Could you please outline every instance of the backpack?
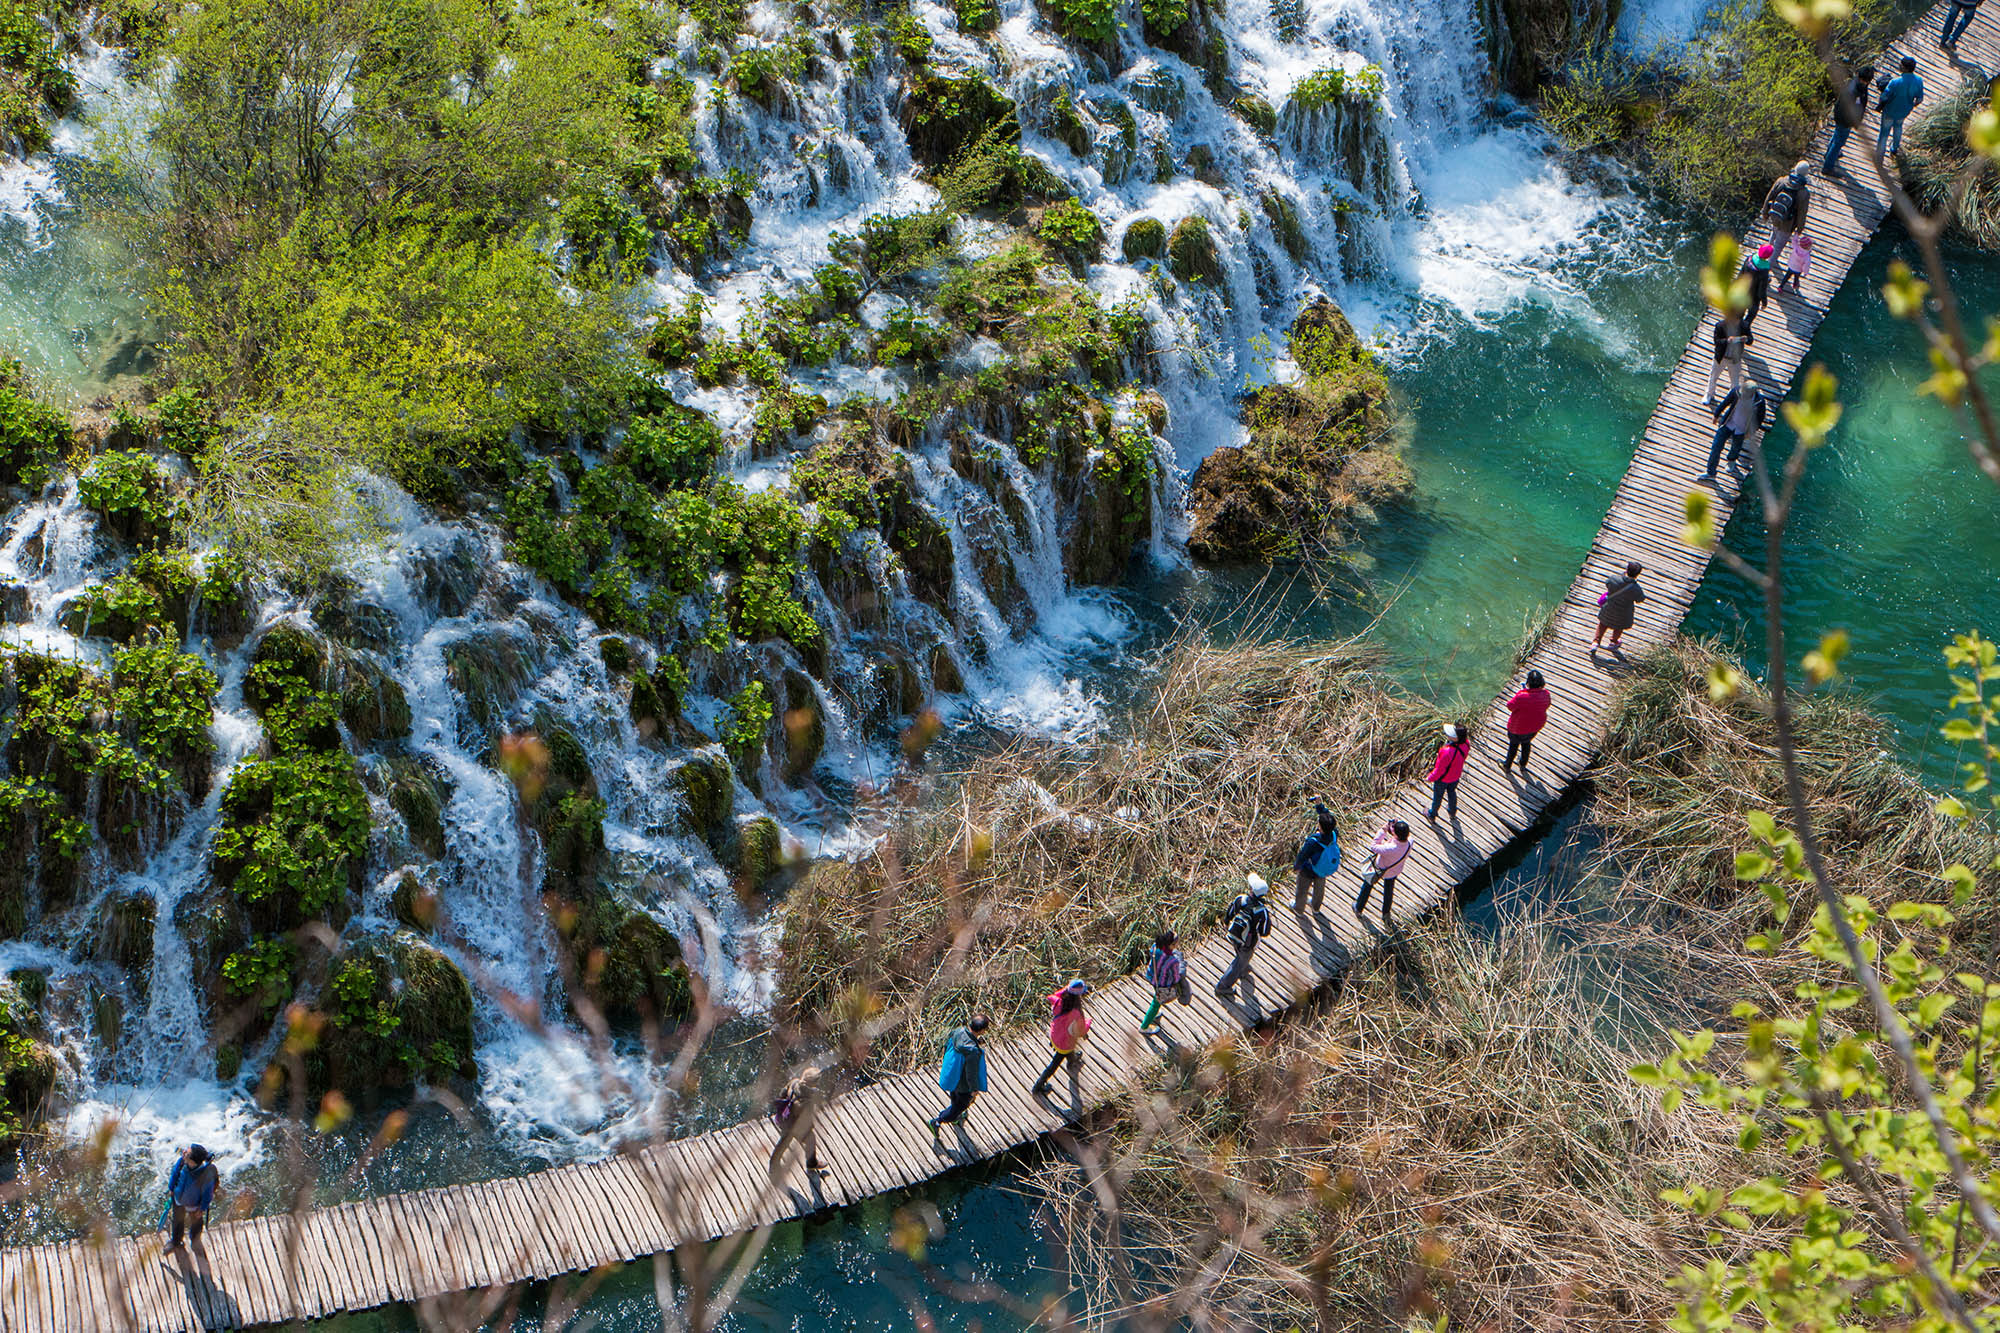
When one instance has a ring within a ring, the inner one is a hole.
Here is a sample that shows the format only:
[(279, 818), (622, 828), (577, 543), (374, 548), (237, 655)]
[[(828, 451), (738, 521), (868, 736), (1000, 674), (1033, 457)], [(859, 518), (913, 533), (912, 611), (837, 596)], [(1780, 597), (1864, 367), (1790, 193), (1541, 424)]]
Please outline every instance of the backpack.
[(1253, 907), (1247, 895), (1242, 895), (1233, 900), (1227, 912), (1226, 932), (1230, 939), (1240, 946), (1251, 943), (1254, 937), (1255, 925), (1253, 918)]
[(1161, 989), (1173, 989), (1179, 986), (1185, 974), (1184, 959), (1177, 953), (1170, 952), (1158, 954), (1150, 971), (1150, 979), (1155, 987)]
[(1785, 223), (1790, 224), (1793, 220), (1796, 208), (1796, 183), (1788, 176), (1779, 186), (1771, 198), (1766, 210), (1768, 216)]
[(1312, 873), (1320, 878), (1329, 878), (1338, 871), (1341, 861), (1341, 854), (1337, 836), (1331, 833), (1316, 835), (1310, 842), (1321, 844), (1315, 853), (1311, 865)]

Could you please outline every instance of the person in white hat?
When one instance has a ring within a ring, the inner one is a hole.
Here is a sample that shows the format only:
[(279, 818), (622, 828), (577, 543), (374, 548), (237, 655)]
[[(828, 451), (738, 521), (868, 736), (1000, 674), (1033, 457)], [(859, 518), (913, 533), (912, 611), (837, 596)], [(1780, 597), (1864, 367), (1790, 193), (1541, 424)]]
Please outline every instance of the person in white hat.
[(1080, 1070), (1080, 1047), (1091, 1025), (1082, 1008), (1083, 999), (1092, 988), (1081, 978), (1071, 980), (1066, 986), (1048, 997), (1052, 1013), (1050, 1036), (1052, 1057), (1033, 1086), (1032, 1095), (1039, 1097), (1047, 1095), (1050, 1079), (1066, 1060), (1072, 1082)]
[(1214, 988), (1218, 998), (1233, 998), (1236, 986), (1247, 975), (1257, 943), (1271, 932), (1271, 917), (1265, 901), (1269, 884), (1255, 872), (1246, 875), (1248, 891), (1234, 899), (1224, 914), (1225, 931), (1235, 946), (1235, 959)]

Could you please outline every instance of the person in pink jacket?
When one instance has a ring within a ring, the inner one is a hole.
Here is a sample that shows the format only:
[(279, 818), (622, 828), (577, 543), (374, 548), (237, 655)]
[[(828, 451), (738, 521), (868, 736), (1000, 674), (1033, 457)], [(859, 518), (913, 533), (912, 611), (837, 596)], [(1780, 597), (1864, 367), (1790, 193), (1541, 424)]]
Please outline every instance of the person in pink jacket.
[(1040, 1098), (1049, 1092), (1049, 1080), (1066, 1060), (1073, 1079), (1080, 1070), (1080, 1047), (1090, 1028), (1090, 1021), (1082, 1009), (1083, 998), (1092, 989), (1082, 979), (1071, 980), (1062, 990), (1047, 997), (1052, 1013), (1050, 1031), (1051, 1059), (1033, 1086), (1032, 1095)]
[(1503, 766), (1503, 772), (1513, 765), (1518, 754), (1521, 773), (1526, 775), (1532, 740), (1546, 724), (1552, 700), (1541, 672), (1531, 669), (1527, 674), (1524, 687), (1508, 701), (1507, 751)]
[(1450, 817), (1456, 820), (1456, 789), (1463, 772), (1470, 744), (1469, 727), (1448, 724), (1444, 727), (1445, 741), (1438, 751), (1429, 779), (1433, 787), (1434, 800), (1426, 818), (1436, 820), (1441, 804), (1448, 805)]
[(1358, 918), (1365, 911), (1372, 889), (1379, 883), (1382, 890), (1382, 913), (1385, 926), (1393, 924), (1391, 914), (1394, 886), (1411, 850), (1411, 833), (1409, 824), (1399, 819), (1386, 824), (1369, 848), (1375, 858), (1374, 866), (1363, 879), (1361, 890), (1355, 902), (1355, 912)]

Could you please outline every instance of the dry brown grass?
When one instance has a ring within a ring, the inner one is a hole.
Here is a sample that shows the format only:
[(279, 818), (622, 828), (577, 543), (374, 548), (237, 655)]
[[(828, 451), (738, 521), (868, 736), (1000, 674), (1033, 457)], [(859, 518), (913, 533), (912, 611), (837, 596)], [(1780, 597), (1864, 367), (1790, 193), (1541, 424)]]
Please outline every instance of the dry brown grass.
[(1162, 655), (1157, 687), (1101, 747), (1024, 742), (929, 781), (874, 855), (858, 864), (818, 866), (787, 902), (780, 985), (791, 1015), (837, 1034), (858, 1066), (875, 1070), (905, 1069), (931, 1061), (939, 1034), (981, 1009), (1003, 1025), (1031, 1016), (1041, 996), (1074, 974), (1099, 982), (1137, 967), (1155, 931), (1167, 925), (1190, 937), (1209, 927), (1252, 868), (1285, 886), (1296, 841), (1311, 829), (1310, 797), (1321, 796), (1339, 813), (1366, 807), (1418, 772), (1436, 719), (1433, 709), (1390, 686), (1358, 645), (1213, 644), (1191, 639)]

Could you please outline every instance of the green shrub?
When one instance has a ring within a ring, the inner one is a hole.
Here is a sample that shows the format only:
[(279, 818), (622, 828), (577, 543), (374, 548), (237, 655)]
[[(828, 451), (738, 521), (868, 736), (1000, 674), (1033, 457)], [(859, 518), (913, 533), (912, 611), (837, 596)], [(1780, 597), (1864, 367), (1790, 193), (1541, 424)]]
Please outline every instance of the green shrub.
[(313, 917), (325, 915), (342, 902), (365, 856), (369, 826), (368, 802), (348, 754), (339, 752), (300, 751), (247, 762), (235, 771), (222, 795), (222, 819), (210, 846), (217, 876), (274, 929), (290, 929)]
[(125, 540), (151, 543), (165, 537), (176, 511), (167, 489), (166, 481), (152, 457), (138, 450), (125, 450), (99, 455), (78, 479), (78, 499), (98, 514), (105, 526)]
[(52, 33), (39, 22), (36, 10), (22, 0), (0, 0), (0, 133), (18, 137), (29, 152), (44, 150), (49, 144), (48, 112), (65, 112), (74, 100), (77, 84)]
[(1054, 24), (1066, 37), (1079, 42), (1094, 44), (1108, 42), (1117, 30), (1117, 7), (1114, 0), (1048, 0)]
[(746, 757), (763, 745), (765, 733), (773, 717), (773, 707), (762, 681), (753, 681), (728, 701), (728, 714), (720, 736), (725, 747), (740, 758)]
[(1166, 230), (1163, 223), (1154, 218), (1142, 216), (1129, 223), (1123, 235), (1121, 247), (1124, 257), (1129, 261), (1145, 258), (1159, 258), (1164, 255), (1166, 248)]
[(863, 221), (860, 239), (843, 238), (842, 250), (854, 252), (866, 269), (882, 281), (944, 262), (955, 251), (950, 240), (951, 215), (946, 209), (932, 209), (924, 212), (897, 216), (875, 214)]
[(988, 210), (1009, 216), (1028, 203), (1066, 197), (1069, 189), (1040, 159), (1024, 152), (1009, 136), (1015, 133), (1011, 126), (998, 126), (988, 129), (932, 176), (948, 209), (964, 214)]
[(19, 361), (0, 359), (0, 484), (21, 485), (36, 490), (51, 478), (56, 464), (73, 440), (68, 420), (61, 412), (33, 397)]
[(920, 65), (927, 60), (933, 45), (933, 38), (924, 23), (907, 9), (899, 8), (891, 11), (886, 17), (884, 23), (891, 45), (909, 65)]
[(920, 161), (933, 165), (946, 162), (990, 130), (1000, 129), (1003, 141), (1017, 143), (1021, 134), (1015, 103), (982, 75), (973, 74), (952, 78), (924, 69), (914, 71), (908, 79), (905, 107), (906, 127), (912, 151)]
[(988, 32), (997, 28), (998, 16), (996, 0), (954, 0), (954, 9), (959, 29), (964, 32)]
[(662, 311), (647, 339), (646, 350), (649, 357), (662, 365), (673, 367), (686, 365), (701, 353), (703, 345), (702, 327), (706, 308), (705, 299), (698, 294), (691, 297), (679, 312)]
[(876, 336), (871, 355), (877, 364), (886, 365), (906, 360), (920, 367), (936, 367), (950, 346), (950, 332), (920, 316), (910, 308), (899, 307), (888, 314), (883, 330)]
[(1309, 113), (1340, 102), (1378, 102), (1385, 90), (1380, 68), (1371, 64), (1351, 71), (1343, 66), (1332, 66), (1316, 72), (1299, 81), (1292, 90), (1288, 104)]
[(1188, 0), (1141, 0), (1141, 8), (1145, 32), (1148, 40), (1155, 43), (1175, 33), (1187, 23), (1190, 13)]
[(721, 431), (705, 413), (673, 404), (663, 410), (633, 419), (615, 458), (629, 467), (637, 478), (654, 488), (684, 488), (694, 485), (710, 474), (724, 444)]
[(1103, 242), (1104, 230), (1101, 222), (1094, 212), (1072, 198), (1052, 204), (1043, 213), (1036, 230), (1038, 238), (1074, 263), (1082, 264), (1095, 256)]

